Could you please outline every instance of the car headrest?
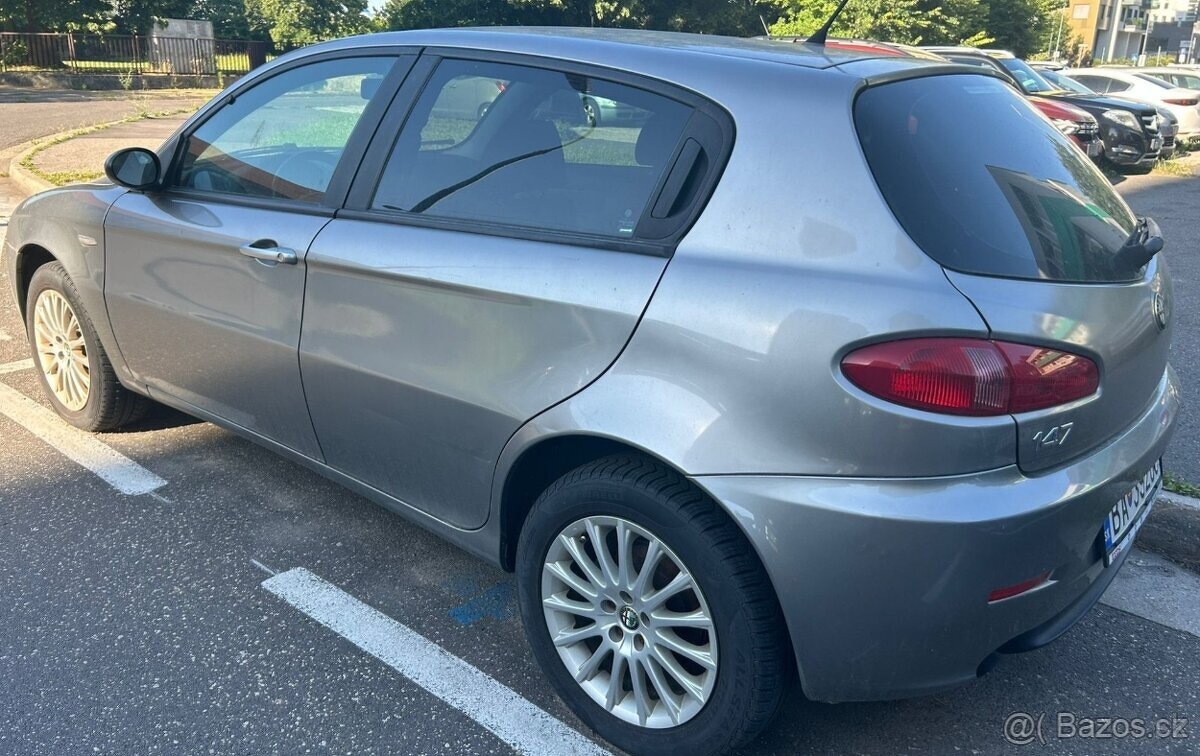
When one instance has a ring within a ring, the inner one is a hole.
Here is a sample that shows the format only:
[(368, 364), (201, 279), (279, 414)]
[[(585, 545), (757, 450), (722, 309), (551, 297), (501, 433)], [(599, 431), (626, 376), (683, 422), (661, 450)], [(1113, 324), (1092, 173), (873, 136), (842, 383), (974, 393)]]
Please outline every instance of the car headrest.
[(532, 153), (545, 152), (540, 158), (562, 161), (562, 139), (556, 126), (548, 120), (530, 119), (521, 128), (509, 128), (501, 132), (502, 140), (493, 147), (499, 160), (503, 160)]
[(383, 81), (383, 77), (366, 77), (360, 81), (360, 95), (361, 99), (369, 101), (377, 94)]
[(680, 136), (679, 125), (659, 114), (653, 114), (645, 121), (638, 136), (635, 149), (635, 159), (639, 165), (651, 167), (660, 167), (673, 153)]

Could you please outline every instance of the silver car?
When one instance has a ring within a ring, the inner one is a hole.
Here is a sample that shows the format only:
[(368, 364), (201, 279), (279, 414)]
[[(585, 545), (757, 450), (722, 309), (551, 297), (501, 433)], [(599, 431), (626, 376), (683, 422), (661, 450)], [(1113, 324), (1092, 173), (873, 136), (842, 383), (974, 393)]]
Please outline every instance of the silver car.
[[(1093, 165), (1010, 85), (977, 67), (798, 44), (625, 31), (499, 29), (405, 32), (321, 44), (276, 59), (207, 104), (156, 152), (128, 148), (108, 160), (109, 182), (65, 188), (32, 197), (12, 217), (4, 255), (49, 400), (69, 423), (100, 432), (132, 422), (152, 400), (212, 421), (316, 470), (515, 574), (529, 641), (549, 683), (591, 728), (629, 752), (720, 753), (746, 742), (769, 725), (793, 679), (809, 698), (836, 703), (939, 692), (981, 676), (1003, 655), (1037, 648), (1062, 634), (1092, 606), (1120, 567), (1157, 491), (1180, 400), (1168, 361), (1172, 295), (1156, 224), (1135, 217)], [(503, 90), (486, 108), (439, 110), (442, 92), (465, 77)], [(583, 97), (603, 98), (646, 117), (597, 129), (573, 112)]]

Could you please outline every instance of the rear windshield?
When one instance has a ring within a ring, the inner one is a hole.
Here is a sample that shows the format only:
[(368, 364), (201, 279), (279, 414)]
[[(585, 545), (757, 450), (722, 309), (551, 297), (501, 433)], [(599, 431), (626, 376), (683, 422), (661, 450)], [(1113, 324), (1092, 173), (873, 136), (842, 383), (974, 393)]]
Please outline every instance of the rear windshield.
[(855, 121), (863, 150), (882, 194), (906, 232), (933, 259), (951, 269), (984, 275), (1072, 282), (1133, 281), (1139, 273), (1115, 263), (1116, 254), (1135, 227), (1135, 217), (1093, 163), (1010, 86), (995, 78), (964, 74), (911, 79), (866, 89), (855, 102)]
[(1045, 79), (1063, 90), (1075, 92), (1081, 94), (1097, 94), (1094, 90), (1071, 78), (1054, 71), (1044, 70), (1039, 72)]
[(1031, 67), (1019, 59), (1012, 58), (1000, 59), (1001, 64), (1016, 78), (1025, 92), (1032, 94), (1056, 91), (1056, 87)]

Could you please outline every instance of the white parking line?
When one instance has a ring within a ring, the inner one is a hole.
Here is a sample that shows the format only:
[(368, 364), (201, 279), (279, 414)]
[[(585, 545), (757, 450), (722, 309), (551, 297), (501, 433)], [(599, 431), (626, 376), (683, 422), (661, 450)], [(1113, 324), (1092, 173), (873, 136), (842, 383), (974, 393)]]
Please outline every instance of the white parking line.
[(295, 568), (270, 577), (261, 584), (267, 590), (384, 663), (476, 721), (518, 752), (534, 754), (608, 754), (605, 750), (569, 726), (525, 699), (511, 689), (402, 624), (354, 598), (306, 569)]
[(0, 383), (0, 413), (8, 417), (73, 461), (94, 473), (122, 494), (135, 495), (148, 493), (166, 485), (166, 481), (85, 432), (68, 425), (57, 416), (10, 386)]
[(34, 366), (32, 358), (25, 358), (27, 359), (1, 364), (0, 365), (0, 374), (4, 374), (22, 371), (32, 369)]

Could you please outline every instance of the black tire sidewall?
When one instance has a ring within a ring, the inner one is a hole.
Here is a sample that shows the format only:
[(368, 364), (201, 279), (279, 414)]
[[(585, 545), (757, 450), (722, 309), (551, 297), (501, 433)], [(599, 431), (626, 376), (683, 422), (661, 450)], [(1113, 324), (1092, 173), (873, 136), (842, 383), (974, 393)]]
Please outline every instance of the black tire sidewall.
[[(749, 704), (755, 665), (745, 650), (752, 646), (749, 622), (741, 608), (744, 602), (736, 585), (723, 571), (704, 535), (672, 508), (664, 505), (657, 497), (625, 482), (590, 479), (566, 484), (536, 504), (519, 541), (517, 560), (518, 593), (523, 621), (534, 653), (558, 693), (588, 725), (616, 745), (632, 753), (686, 753), (692, 756), (720, 751)], [(638, 524), (656, 535), (681, 559), (699, 585), (715, 622), (718, 650), (718, 676), (711, 698), (700, 713), (680, 726), (663, 729), (640, 728), (613, 716), (596, 704), (570, 676), (551, 641), (541, 606), (541, 569), (550, 545), (563, 528), (581, 518), (599, 515), (617, 516)]]
[[(26, 332), (36, 374), (46, 396), (58, 414), (71, 424), (81, 428), (91, 428), (97, 423), (102, 410), (103, 393), (111, 388), (104, 385), (103, 371), (99, 369), (99, 363), (104, 357), (99, 345), (99, 340), (67, 274), (59, 263), (49, 263), (35, 271), (28, 290), (26, 304)], [(39, 296), (46, 290), (54, 290), (65, 298), (73, 310), (82, 332), (89, 361), (89, 391), (87, 401), (82, 409), (75, 411), (69, 409), (58, 400), (50, 386), (41, 365), (34, 335), (35, 305)]]

